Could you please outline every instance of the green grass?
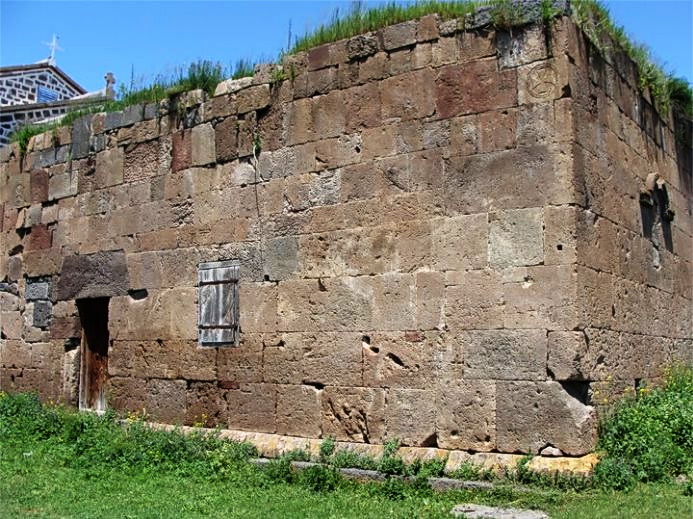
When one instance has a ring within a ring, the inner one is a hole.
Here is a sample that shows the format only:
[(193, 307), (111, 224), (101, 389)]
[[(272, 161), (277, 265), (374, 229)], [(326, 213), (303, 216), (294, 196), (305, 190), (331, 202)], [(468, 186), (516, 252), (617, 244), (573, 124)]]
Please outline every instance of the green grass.
[[(449, 511), (457, 503), (470, 502), (546, 510), (553, 517), (586, 518), (600, 517), (667, 518), (687, 517), (692, 503), (681, 487), (670, 483), (640, 484), (630, 491), (581, 491), (544, 487), (521, 493), (506, 485), (490, 491), (475, 490), (434, 493), (420, 477), (410, 484), (389, 478), (385, 483), (362, 484), (343, 479), (329, 463), (329, 459), (339, 454), (328, 439), (321, 455), (327, 463), (299, 472), (291, 468), (290, 459), (305, 459), (305, 453), (297, 451), (262, 468), (248, 462), (255, 450), (247, 444), (221, 441), (214, 437), (152, 430), (137, 420), (120, 424), (113, 412), (100, 416), (43, 405), (32, 395), (8, 395), (0, 393), (0, 517), (211, 517), (365, 517), (449, 517)], [(420, 463), (417, 469), (408, 468), (408, 472), (426, 476), (440, 473), (440, 463)], [(397, 446), (392, 443), (384, 459), (397, 459)]]

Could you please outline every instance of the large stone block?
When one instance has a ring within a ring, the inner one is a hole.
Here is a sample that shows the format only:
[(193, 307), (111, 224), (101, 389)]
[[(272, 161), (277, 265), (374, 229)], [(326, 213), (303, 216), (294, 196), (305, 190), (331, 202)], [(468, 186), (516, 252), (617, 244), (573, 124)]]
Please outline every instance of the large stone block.
[(265, 343), (272, 344), (280, 339), (271, 340), (275, 337), (245, 332), (241, 334), (239, 347), (226, 347), (218, 349), (216, 361), (217, 366), (217, 376), (220, 383), (225, 383), (229, 385), (238, 385), (242, 383), (257, 383), (263, 381), (263, 354)]
[(477, 379), (516, 380), (544, 380), (546, 376), (547, 340), (545, 330), (481, 330), (475, 331), (461, 332), (458, 336), (463, 345), (464, 375), (467, 380)]
[(340, 441), (350, 441), (366, 443), (383, 443), (385, 428), (384, 418), (385, 406), (385, 390), (359, 387), (326, 387), (323, 394), (322, 403), (322, 436), (331, 436)]
[(285, 435), (318, 438), (321, 434), (321, 396), (323, 391), (313, 386), (299, 385), (279, 385), (277, 389), (277, 433)]
[(233, 389), (225, 392), (228, 412), (228, 428), (235, 430), (241, 430), (272, 433), (276, 432), (277, 387), (273, 384), (241, 384), (239, 389)]
[(68, 256), (64, 259), (56, 296), (58, 300), (125, 295), (129, 287), (128, 271), (124, 251), (112, 251), (110, 252), (98, 252), (93, 254)]
[(270, 280), (274, 281), (287, 279), (291, 277), (297, 269), (298, 265), (298, 241), (296, 237), (279, 237), (265, 242), (265, 271)]
[(497, 416), (496, 420), (497, 434), (497, 449), (502, 452), (528, 452), (537, 453), (548, 445), (559, 449), (565, 454), (573, 456), (583, 455), (591, 452), (595, 445), (596, 439), (597, 420), (594, 408), (582, 402), (582, 394), (572, 394), (558, 382), (497, 382)]
[(222, 391), (216, 383), (208, 382), (191, 382), (185, 394), (185, 417), (184, 421), (185, 425), (190, 425), (208, 427), (225, 427), (226, 423), (227, 407), (226, 402), (222, 396)]
[(439, 272), (420, 272), (416, 274), (416, 329), (425, 330), (441, 328), (444, 326), (443, 313), (445, 292), (444, 275)]
[(486, 213), (481, 214), (457, 216), (450, 218), (437, 218), (433, 220), (433, 242), (435, 258), (435, 268), (442, 270), (459, 270), (472, 268), (484, 268), (487, 263), (488, 235), (488, 217)]
[(436, 430), (439, 447), (446, 449), (483, 451), (494, 450), (496, 445), (495, 437), (496, 433), (496, 382), (489, 380), (459, 380), (452, 384), (439, 385), (436, 390)]
[(543, 328), (551, 330), (574, 330), (580, 322), (578, 306), (579, 301), (578, 290), (578, 276), (573, 265), (540, 266), (506, 270), (506, 281), (503, 286), (505, 306), (504, 315), (504, 327), (509, 328)]
[(556, 381), (579, 380), (585, 380), (589, 379), (589, 366), (587, 337), (585, 333), (581, 331), (556, 331), (548, 333), (548, 345), (547, 374)]
[(277, 295), (278, 291), (276, 283), (242, 283), (240, 287), (239, 301), (241, 310), (240, 313), (240, 323), (241, 329), (245, 332), (272, 332), (276, 331), (278, 318), (277, 309)]
[(215, 162), (216, 158), (215, 139), (215, 131), (210, 122), (202, 125), (196, 126), (191, 130), (191, 166), (200, 166), (209, 164)]
[(333, 91), (325, 95), (313, 98), (313, 126), (316, 134), (323, 138), (336, 137), (345, 132), (346, 118), (346, 110), (344, 100), (344, 94), (340, 91)]
[(187, 384), (185, 380), (174, 380), (152, 379), (147, 381), (145, 388), (145, 408), (149, 416), (155, 421), (172, 424), (182, 424), (185, 419), (185, 415)]
[(373, 281), (373, 292), (374, 296), (373, 303), (373, 327), (380, 330), (410, 330), (415, 328), (416, 314), (416, 289), (413, 275), (389, 274), (384, 275), (375, 277)]
[(440, 69), (435, 82), (435, 103), (438, 115), (442, 118), (448, 118), (456, 115), (483, 112), (490, 110), (511, 107), (517, 105), (517, 74), (515, 70), (498, 71), (495, 60), (479, 60), (463, 65), (450, 65)]
[(121, 184), (124, 178), (124, 158), (122, 148), (118, 147), (99, 152), (96, 156), (96, 165), (94, 181), (94, 188), (100, 189)]
[(542, 208), (528, 208), (530, 209), (508, 210), (490, 213), (489, 218), (489, 264), (496, 269), (502, 269), (513, 266), (537, 265), (544, 262), (543, 225), (543, 213)]
[(320, 386), (360, 386), (362, 382), (362, 335), (357, 333), (284, 333), (276, 341), (265, 344), (263, 360), (265, 381), (283, 384), (308, 384)]
[(416, 331), (400, 332), (370, 332), (361, 337), (363, 361), (363, 385), (367, 387), (376, 387), (410, 389), (428, 389), (435, 378), (436, 337)]
[(134, 145), (128, 146), (125, 152), (123, 177), (126, 182), (131, 182), (143, 180), (147, 180), (159, 174), (159, 156), (160, 152), (159, 141), (155, 140)]
[(490, 270), (476, 270), (461, 272), (450, 272), (446, 274), (445, 303), (445, 323), (451, 331), (455, 333), (461, 330), (480, 329), (493, 329), (503, 327), (503, 314), (504, 308), (503, 287), (500, 275)]
[(30, 174), (30, 198), (31, 202), (44, 202), (48, 200), (48, 196), (49, 174), (47, 170), (41, 169), (33, 170)]
[(381, 91), (382, 113), (384, 121), (405, 120), (426, 117), (431, 115), (435, 112), (434, 97), (434, 84), (430, 70), (424, 69), (382, 80)]
[(429, 389), (390, 389), (388, 392), (387, 403), (385, 411), (385, 439), (399, 439), (406, 446), (418, 446), (425, 447), (436, 446), (435, 406), (431, 405), (435, 399), (435, 392)]
[[(477, 213), (502, 209), (523, 208), (537, 208), (547, 205), (557, 205), (575, 202), (573, 185), (574, 179), (569, 159), (550, 146), (533, 146), (469, 156), (453, 156), (445, 162), (445, 179), (443, 197), (446, 212), (451, 215)], [(533, 189), (525, 189), (530, 184)]]

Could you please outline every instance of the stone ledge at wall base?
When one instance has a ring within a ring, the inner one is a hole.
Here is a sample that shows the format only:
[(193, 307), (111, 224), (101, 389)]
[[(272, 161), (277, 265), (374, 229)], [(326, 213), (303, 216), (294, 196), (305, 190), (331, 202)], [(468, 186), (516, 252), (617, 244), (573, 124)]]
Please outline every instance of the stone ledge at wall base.
[[(320, 447), (325, 439), (307, 438), (224, 429), (205, 428), (146, 422), (148, 426), (156, 430), (177, 431), (185, 435), (204, 433), (217, 436), (223, 440), (249, 443), (257, 449), (259, 456), (266, 458), (277, 458), (292, 451), (302, 450), (308, 453), (312, 459), (319, 459)], [(471, 452), (421, 447), (400, 447), (396, 452), (408, 465), (416, 460), (424, 461), (436, 459), (446, 460), (445, 473), (450, 474), (465, 465), (473, 465), (483, 470), (490, 470), (498, 474), (514, 469), (521, 460), (525, 459), (526, 455), (516, 454)], [(584, 456), (576, 457), (561, 456), (557, 457), (537, 456), (532, 458), (526, 466), (530, 470), (538, 472), (568, 474), (583, 476), (590, 476), (599, 459), (596, 454), (592, 453)], [(344, 450), (377, 459), (383, 456), (385, 446), (378, 444), (368, 444), (349, 442), (335, 442), (335, 451)]]

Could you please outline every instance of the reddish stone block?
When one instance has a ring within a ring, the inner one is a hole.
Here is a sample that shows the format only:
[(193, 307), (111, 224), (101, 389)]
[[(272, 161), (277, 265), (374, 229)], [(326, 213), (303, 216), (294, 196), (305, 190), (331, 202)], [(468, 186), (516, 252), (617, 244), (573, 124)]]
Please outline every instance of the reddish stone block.
[(308, 53), (308, 70), (313, 71), (331, 65), (330, 54), (330, 44), (326, 44), (312, 49)]
[(191, 142), (191, 134), (190, 130), (182, 130), (172, 134), (172, 162), (171, 167), (174, 172), (189, 168), (191, 164), (192, 147)]
[(226, 161), (234, 159), (238, 156), (238, 122), (236, 117), (228, 117), (215, 126), (215, 140), (217, 161)]
[(461, 114), (478, 113), (517, 105), (517, 73), (515, 69), (498, 72), (496, 60), (479, 60), (463, 65), (451, 65), (441, 69), (436, 80), (436, 106), (439, 117), (446, 118)]
[(41, 202), (48, 200), (49, 172), (43, 169), (31, 171), (30, 178), (30, 199), (32, 203)]
[(25, 249), (27, 251), (46, 249), (50, 249), (52, 242), (52, 231), (44, 224), (31, 226), (31, 232), (27, 235)]
[(63, 339), (77, 337), (81, 337), (81, 325), (78, 317), (72, 316), (66, 317), (54, 317), (51, 322), (51, 339)]

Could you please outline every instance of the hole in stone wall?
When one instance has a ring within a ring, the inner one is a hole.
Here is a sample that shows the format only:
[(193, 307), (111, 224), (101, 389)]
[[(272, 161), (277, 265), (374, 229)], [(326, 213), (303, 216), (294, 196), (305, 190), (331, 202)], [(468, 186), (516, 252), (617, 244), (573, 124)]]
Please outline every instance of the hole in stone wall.
[(437, 437), (437, 433), (434, 432), (434, 433), (420, 442), (420, 447), (437, 448), (438, 446)]
[(562, 251), (563, 249), (563, 245), (561, 244), (559, 244), (556, 246), (557, 250)]
[(78, 348), (80, 344), (80, 339), (75, 337), (71, 338), (69, 338), (64, 341), (64, 352), (67, 352), (72, 351)]
[(396, 355), (390, 352), (386, 355), (386, 359), (387, 358), (397, 365), (401, 367), (405, 367), (405, 363)]
[(314, 388), (317, 390), (323, 390), (325, 386), (324, 384), (317, 382), (303, 381), (303, 384)]
[(367, 335), (363, 335), (362, 338), (362, 342), (367, 345), (370, 345), (370, 337)]
[(148, 291), (145, 289), (132, 289), (128, 291), (128, 295), (134, 300), (142, 300), (148, 297)]
[(270, 276), (267, 274), (265, 274), (264, 277), (264, 281), (268, 282), (269, 280), (270, 282)]
[(563, 389), (573, 398), (577, 400), (584, 405), (587, 405), (589, 400), (589, 382), (585, 381), (559, 381)]
[(318, 278), (318, 288), (320, 292), (326, 292), (327, 290), (324, 284), (320, 278)]

